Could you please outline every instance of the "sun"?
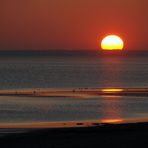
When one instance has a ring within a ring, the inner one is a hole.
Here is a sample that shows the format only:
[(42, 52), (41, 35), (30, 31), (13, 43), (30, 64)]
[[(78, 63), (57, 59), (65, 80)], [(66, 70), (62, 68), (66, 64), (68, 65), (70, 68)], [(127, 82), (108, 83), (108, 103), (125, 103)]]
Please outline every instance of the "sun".
[(124, 44), (123, 40), (118, 36), (116, 35), (109, 35), (105, 37), (101, 42), (101, 46), (102, 50), (123, 50)]

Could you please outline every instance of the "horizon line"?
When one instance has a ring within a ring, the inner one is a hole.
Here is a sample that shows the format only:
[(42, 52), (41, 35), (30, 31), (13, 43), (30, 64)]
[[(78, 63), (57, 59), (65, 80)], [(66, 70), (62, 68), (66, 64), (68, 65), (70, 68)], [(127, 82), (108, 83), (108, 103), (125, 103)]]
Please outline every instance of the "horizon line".
[(56, 51), (69, 51), (67, 52), (76, 51), (92, 51), (107, 52), (148, 52), (148, 49), (125, 49), (118, 51), (120, 50), (109, 50), (95, 49), (91, 48), (93, 49), (86, 49), (82, 48), (84, 49), (0, 49), (0, 52), (39, 52), (37, 51), (41, 52), (45, 52)]

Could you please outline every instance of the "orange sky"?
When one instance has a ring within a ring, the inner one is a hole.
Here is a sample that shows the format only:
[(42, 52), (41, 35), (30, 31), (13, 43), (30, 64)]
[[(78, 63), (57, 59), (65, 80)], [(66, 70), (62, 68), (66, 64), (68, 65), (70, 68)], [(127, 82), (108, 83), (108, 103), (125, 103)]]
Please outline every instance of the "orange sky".
[(98, 43), (105, 34), (111, 33), (118, 34), (124, 39), (125, 43), (127, 49), (148, 49), (148, 10), (147, 8), (148, 4), (148, 0), (0, 0), (0, 50), (7, 49), (93, 49), (100, 48)]

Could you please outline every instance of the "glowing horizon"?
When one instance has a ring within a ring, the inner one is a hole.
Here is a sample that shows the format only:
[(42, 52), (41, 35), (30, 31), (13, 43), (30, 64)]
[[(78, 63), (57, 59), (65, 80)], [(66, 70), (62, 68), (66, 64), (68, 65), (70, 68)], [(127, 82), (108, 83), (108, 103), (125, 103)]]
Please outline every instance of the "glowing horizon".
[(0, 5), (1, 15), (0, 20), (1, 24), (0, 31), (0, 50), (38, 50), (67, 49), (69, 50), (74, 49), (98, 49), (98, 39), (100, 48), (100, 40), (106, 33), (113, 34), (121, 34), (126, 43), (126, 49), (132, 50), (145, 49), (148, 51), (148, 44), (147, 40), (148, 32), (147, 28), (148, 24), (147, 13), (148, 15), (148, 8), (147, 10), (148, 1), (146, 0), (141, 1), (139, 0), (132, 1), (126, 0), (115, 1), (93, 0), (72, 0), (68, 1), (54, 0), (41, 0), (43, 1), (35, 0), (28, 0), (30, 1), (23, 0), (19, 1), (15, 0), (2, 0), (2, 4)]

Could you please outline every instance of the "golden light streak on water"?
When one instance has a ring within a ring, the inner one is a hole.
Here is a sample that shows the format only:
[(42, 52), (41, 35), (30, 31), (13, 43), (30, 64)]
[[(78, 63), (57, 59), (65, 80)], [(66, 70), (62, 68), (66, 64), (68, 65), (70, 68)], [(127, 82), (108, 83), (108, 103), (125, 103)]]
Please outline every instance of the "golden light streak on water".
[(122, 123), (124, 121), (121, 119), (105, 119), (100, 121), (103, 123)]
[(103, 89), (100, 91), (105, 92), (122, 92), (123, 90), (124, 89), (116, 88), (107, 88)]

